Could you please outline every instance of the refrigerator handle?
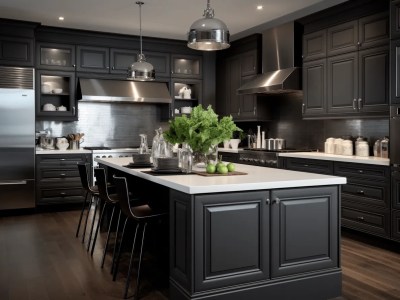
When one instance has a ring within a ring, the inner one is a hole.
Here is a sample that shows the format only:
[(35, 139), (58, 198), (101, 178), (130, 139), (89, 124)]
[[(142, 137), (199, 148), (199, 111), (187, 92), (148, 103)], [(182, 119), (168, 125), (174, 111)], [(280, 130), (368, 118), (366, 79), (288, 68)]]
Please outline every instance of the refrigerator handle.
[(25, 180), (7, 180), (5, 181), (0, 181), (0, 185), (20, 185), (27, 184), (27, 181)]

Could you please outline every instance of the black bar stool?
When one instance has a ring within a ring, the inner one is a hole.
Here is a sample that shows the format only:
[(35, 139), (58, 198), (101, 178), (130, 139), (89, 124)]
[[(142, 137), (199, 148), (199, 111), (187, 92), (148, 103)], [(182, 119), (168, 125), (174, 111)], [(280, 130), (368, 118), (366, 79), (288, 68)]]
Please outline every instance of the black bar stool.
[(136, 222), (136, 226), (131, 253), (129, 266), (124, 293), (125, 300), (128, 296), (128, 293), (133, 265), (133, 258), (138, 230), (142, 227), (142, 232), (140, 248), (139, 261), (137, 271), (136, 287), (135, 290), (134, 299), (137, 300), (139, 295), (140, 272), (143, 250), (143, 246), (147, 224), (158, 220), (167, 214), (166, 212), (155, 212), (146, 204), (138, 206), (132, 206), (129, 200), (129, 195), (126, 178), (124, 177), (118, 177), (114, 176), (114, 181), (117, 193), (120, 199), (120, 207), (122, 212), (126, 218), (123, 229), (121, 240), (119, 247), (114, 269), (113, 279), (115, 281), (118, 270), (118, 266), (123, 242), (126, 230), (127, 221), (132, 221)]
[[(92, 224), (89, 238), (88, 243), (87, 250), (89, 250), (94, 223), (94, 221), (97, 209), (97, 205), (99, 197), (99, 192), (97, 186), (90, 186), (89, 181), (90, 167), (90, 163), (78, 163), (78, 168), (83, 189), (86, 191), (85, 200), (84, 200), (80, 216), (76, 233), (76, 237), (78, 237), (79, 233), (84, 212), (87, 206), (88, 211), (86, 217), (84, 226), (84, 230), (82, 236), (82, 243), (84, 243), (89, 214), (92, 205), (95, 200), (95, 207)], [(88, 197), (90, 194), (90, 199), (88, 203)]]

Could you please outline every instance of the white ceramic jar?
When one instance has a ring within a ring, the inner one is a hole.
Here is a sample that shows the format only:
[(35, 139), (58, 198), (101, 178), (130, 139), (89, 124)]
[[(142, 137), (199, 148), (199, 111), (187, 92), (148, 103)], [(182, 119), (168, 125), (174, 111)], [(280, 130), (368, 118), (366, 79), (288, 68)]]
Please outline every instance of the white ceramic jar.
[(335, 151), (334, 142), (335, 139), (333, 138), (327, 138), (324, 145), (325, 146), (324, 148), (324, 152), (328, 154), (334, 154)]
[(367, 141), (359, 141), (356, 148), (356, 154), (357, 156), (368, 157), (369, 155), (369, 146)]
[(353, 142), (350, 140), (344, 140), (342, 143), (342, 155), (346, 155), (351, 156), (353, 155)]
[(342, 147), (343, 140), (342, 138), (338, 138), (334, 140), (334, 154), (342, 155), (343, 150)]

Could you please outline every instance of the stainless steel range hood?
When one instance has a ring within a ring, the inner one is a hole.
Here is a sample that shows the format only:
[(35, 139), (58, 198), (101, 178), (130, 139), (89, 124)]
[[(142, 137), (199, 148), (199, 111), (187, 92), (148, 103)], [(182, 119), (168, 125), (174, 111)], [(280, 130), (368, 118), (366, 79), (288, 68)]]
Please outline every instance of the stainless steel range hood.
[(80, 78), (78, 86), (78, 97), (81, 101), (100, 102), (113, 102), (136, 103), (171, 103), (172, 99), (168, 89), (167, 83), (162, 82), (146, 81), (147, 82), (124, 80), (98, 79), (90, 79)]
[(263, 41), (262, 60), (263, 74), (258, 75), (253, 79), (242, 85), (237, 91), (238, 95), (245, 94), (264, 94), (301, 93), (301, 55), (302, 49), (301, 45), (302, 31), (301, 25), (294, 22), (292, 22), (267, 30), (263, 34)]

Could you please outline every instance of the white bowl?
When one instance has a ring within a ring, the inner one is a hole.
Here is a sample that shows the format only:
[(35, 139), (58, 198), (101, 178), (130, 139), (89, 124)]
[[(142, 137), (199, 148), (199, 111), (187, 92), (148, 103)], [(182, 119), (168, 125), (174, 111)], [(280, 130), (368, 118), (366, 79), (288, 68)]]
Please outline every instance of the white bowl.
[(186, 114), (190, 114), (192, 110), (192, 107), (181, 107), (181, 113)]
[(45, 82), (45, 84), (44, 82), (41, 86), (41, 89), (42, 93), (51, 93), (52, 89), (51, 91), (51, 86), (50, 84)]
[(55, 94), (59, 94), (63, 92), (63, 89), (59, 88), (56, 88), (51, 91)]

